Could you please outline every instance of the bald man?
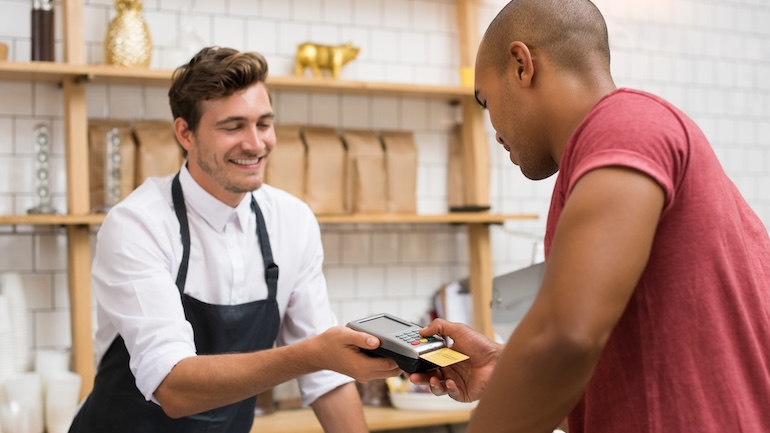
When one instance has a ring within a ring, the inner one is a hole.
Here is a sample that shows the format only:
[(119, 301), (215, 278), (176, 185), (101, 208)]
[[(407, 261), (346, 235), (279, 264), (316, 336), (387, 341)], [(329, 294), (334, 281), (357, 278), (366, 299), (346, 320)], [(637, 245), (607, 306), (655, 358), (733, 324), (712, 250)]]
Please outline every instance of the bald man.
[(467, 432), (549, 432), (569, 415), (569, 433), (640, 432), (751, 432), (767, 430), (770, 420), (770, 240), (766, 229), (725, 174), (707, 140), (692, 120), (665, 100), (645, 92), (616, 87), (610, 73), (610, 56), (606, 26), (598, 9), (588, 0), (513, 0), (492, 21), (480, 45), (476, 62), (475, 91), (479, 104), (487, 109), (499, 143), (525, 176), (536, 181), (558, 173), (546, 226), (546, 269), (541, 288), (532, 306), (503, 349), (463, 325), (436, 320), (422, 334), (440, 333), (453, 337), (456, 349), (472, 356), (470, 360), (431, 374), (412, 375), (413, 382), (429, 382), (434, 392), (465, 401), (481, 398)]

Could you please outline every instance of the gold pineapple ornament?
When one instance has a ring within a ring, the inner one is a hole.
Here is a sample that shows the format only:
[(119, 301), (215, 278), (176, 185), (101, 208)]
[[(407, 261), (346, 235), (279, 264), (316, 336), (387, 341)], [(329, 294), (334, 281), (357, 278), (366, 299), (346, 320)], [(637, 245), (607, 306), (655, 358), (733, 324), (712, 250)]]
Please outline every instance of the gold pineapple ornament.
[(134, 67), (146, 67), (150, 65), (152, 50), (152, 43), (148, 28), (144, 20), (141, 16), (142, 0), (115, 0), (115, 7), (118, 13), (108, 26), (105, 42), (105, 62), (110, 65)]

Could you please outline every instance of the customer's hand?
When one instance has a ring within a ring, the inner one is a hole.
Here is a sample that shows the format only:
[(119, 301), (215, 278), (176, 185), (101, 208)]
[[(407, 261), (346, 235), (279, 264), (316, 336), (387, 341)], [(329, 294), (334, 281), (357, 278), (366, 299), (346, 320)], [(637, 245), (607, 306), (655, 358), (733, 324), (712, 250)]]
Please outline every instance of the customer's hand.
[(318, 357), (317, 361), (321, 369), (332, 370), (351, 377), (360, 382), (365, 382), (376, 379), (397, 376), (402, 373), (396, 362), (388, 358), (380, 357), (371, 357), (361, 352), (361, 349), (375, 350), (380, 344), (379, 339), (367, 333), (356, 331), (346, 327), (334, 326), (318, 336), (317, 341), (321, 344), (320, 349), (315, 352)]
[(433, 394), (438, 395), (448, 394), (455, 400), (465, 402), (477, 400), (485, 388), (488, 380), (494, 369), (502, 347), (464, 324), (451, 322), (441, 319), (436, 319), (425, 328), (420, 331), (420, 335), (427, 336), (436, 334), (450, 337), (453, 341), (451, 348), (468, 356), (467, 360), (436, 370), (425, 373), (418, 373), (409, 375), (410, 381), (417, 384), (428, 383)]

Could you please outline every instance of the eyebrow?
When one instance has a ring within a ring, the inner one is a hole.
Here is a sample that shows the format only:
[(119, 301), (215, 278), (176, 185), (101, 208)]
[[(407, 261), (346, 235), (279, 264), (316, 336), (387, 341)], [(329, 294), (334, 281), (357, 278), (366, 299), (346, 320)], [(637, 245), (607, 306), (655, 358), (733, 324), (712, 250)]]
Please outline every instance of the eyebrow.
[(477, 102), (482, 108), (486, 109), (486, 104), (481, 102), (481, 101), (479, 98), (479, 90), (475, 90), (474, 93), (475, 98)]
[[(230, 116), (215, 123), (215, 126), (220, 126), (228, 123), (235, 122), (243, 122), (249, 120), (244, 116)], [(258, 118), (258, 121), (275, 118), (275, 114), (271, 112), (270, 113), (266, 113), (262, 115)]]

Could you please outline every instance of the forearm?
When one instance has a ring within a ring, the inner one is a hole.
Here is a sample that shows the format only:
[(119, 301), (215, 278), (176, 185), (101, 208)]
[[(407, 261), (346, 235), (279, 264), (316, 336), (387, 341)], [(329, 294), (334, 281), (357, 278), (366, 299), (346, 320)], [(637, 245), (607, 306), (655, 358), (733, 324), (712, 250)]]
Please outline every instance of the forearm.
[(244, 354), (205, 355), (187, 358), (179, 362), (166, 377), (154, 393), (166, 414), (173, 418), (187, 416), (223, 406), (243, 400), (291, 379), (321, 369), (313, 362), (318, 359), (314, 354), (314, 337), (294, 345)]
[(360, 398), (354, 382), (352, 382), (341, 386), (318, 398), (311, 406), (315, 414), (322, 426), (325, 432), (368, 432), (368, 428), (365, 421), (363, 410)]
[(583, 344), (561, 334), (544, 332), (534, 334), (522, 329), (513, 335), (502, 355), (468, 427), (467, 433), (492, 433), (496, 432), (535, 433), (550, 432), (559, 425), (578, 401), (598, 359), (600, 349), (590, 344)]

